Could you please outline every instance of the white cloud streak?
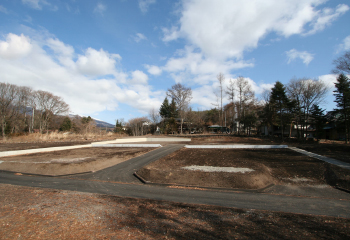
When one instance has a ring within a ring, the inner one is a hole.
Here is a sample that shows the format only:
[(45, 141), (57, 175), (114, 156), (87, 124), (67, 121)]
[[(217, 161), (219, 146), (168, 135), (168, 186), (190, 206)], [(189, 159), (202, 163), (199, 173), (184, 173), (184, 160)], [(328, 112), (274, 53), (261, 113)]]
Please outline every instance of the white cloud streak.
[(156, 0), (139, 0), (139, 7), (142, 13), (144, 13), (148, 12), (149, 7), (151, 4), (155, 4), (156, 2)]
[(295, 49), (292, 49), (288, 51), (287, 50), (286, 54), (288, 58), (288, 64), (292, 62), (294, 60), (298, 58), (300, 58), (306, 66), (307, 65), (313, 60), (313, 54), (311, 54), (306, 51), (299, 51)]
[(0, 12), (7, 14), (8, 14), (8, 12), (6, 8), (1, 5), (0, 6)]
[(147, 37), (144, 35), (140, 33), (137, 33), (134, 37), (135, 42), (137, 42), (137, 43), (143, 40), (147, 40)]
[(94, 11), (94, 13), (103, 15), (103, 14), (107, 9), (106, 5), (102, 4), (103, 3), (98, 3), (94, 9), (93, 13)]
[(45, 0), (22, 0), (22, 3), (29, 6), (30, 7), (37, 10), (42, 10), (43, 5), (49, 5), (49, 3)]
[(343, 43), (338, 46), (338, 51), (336, 52), (346, 51), (350, 50), (350, 35), (346, 37), (343, 41)]

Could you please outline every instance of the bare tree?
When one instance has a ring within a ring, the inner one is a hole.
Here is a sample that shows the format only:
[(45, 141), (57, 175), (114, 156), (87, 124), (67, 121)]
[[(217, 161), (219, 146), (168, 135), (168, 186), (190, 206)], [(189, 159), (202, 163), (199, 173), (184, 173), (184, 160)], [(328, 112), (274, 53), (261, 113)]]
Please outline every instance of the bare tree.
[(296, 110), (302, 113), (303, 118), (299, 118), (299, 122), (303, 124), (305, 121), (305, 126), (302, 126), (302, 132), (306, 129), (306, 137), (307, 135), (307, 128), (309, 120), (310, 110), (313, 105), (319, 105), (324, 99), (329, 89), (324, 82), (314, 79), (302, 78), (300, 79), (292, 79), (289, 84), (286, 90), (290, 99), (295, 101), (297, 108)]
[(223, 74), (221, 73), (220, 72), (217, 76), (217, 80), (219, 81), (220, 100), (220, 114), (219, 118), (221, 123), (221, 126), (223, 126), (223, 84), (225, 79)]
[(249, 102), (250, 101), (254, 99), (254, 93), (251, 89), (251, 87), (248, 81), (244, 77), (240, 76), (236, 79), (236, 89), (238, 97), (238, 113), (239, 127), (238, 132), (240, 131), (242, 126), (241, 124), (242, 120), (244, 117), (245, 113), (245, 109)]
[(67, 113), (69, 110), (69, 105), (65, 103), (61, 97), (56, 96), (49, 92), (39, 90), (38, 92), (37, 90), (37, 96), (40, 113), (40, 132), (42, 133), (44, 129), (48, 130), (50, 121), (54, 115)]
[(16, 109), (14, 107), (14, 103), (17, 95), (18, 87), (15, 85), (7, 83), (0, 83), (0, 113), (1, 119), (2, 133), (2, 137), (5, 138), (5, 132), (7, 123), (14, 117), (16, 113)]
[(230, 124), (232, 129), (230, 130), (232, 131), (234, 127), (235, 109), (234, 99), (235, 95), (235, 81), (232, 79), (229, 80), (229, 85), (228, 85), (226, 90), (225, 93), (227, 94), (230, 101), (230, 103), (229, 104), (224, 107), (226, 107), (225, 111), (228, 112), (229, 112), (229, 116), (231, 117), (231, 124)]
[(153, 108), (152, 108), (149, 113), (149, 117), (152, 122), (152, 123), (156, 124), (160, 122), (161, 121), (161, 117), (159, 113), (159, 111), (158, 111)]
[(33, 90), (29, 87), (23, 86), (19, 86), (17, 92), (16, 101), (15, 99), (16, 116), (15, 116), (13, 129), (17, 128), (17, 131), (21, 131), (19, 130), (25, 128), (29, 127), (27, 116), (27, 108), (29, 105), (31, 95)]
[(133, 136), (140, 136), (144, 135), (144, 131), (145, 123), (149, 122), (149, 119), (146, 117), (141, 117), (139, 118), (134, 118), (129, 120), (127, 124), (127, 128), (128, 127), (130, 131)]
[(350, 51), (347, 51), (340, 57), (333, 61), (333, 65), (334, 63), (336, 66), (336, 67), (333, 71), (333, 73), (339, 74), (341, 73), (345, 73), (350, 74)]
[(172, 89), (168, 89), (167, 93), (166, 93), (168, 97), (172, 98), (175, 102), (181, 119), (181, 135), (183, 132), (183, 125), (184, 119), (188, 110), (189, 105), (192, 98), (192, 91), (190, 87), (188, 87), (188, 88), (183, 85), (179, 83), (177, 83), (170, 88)]

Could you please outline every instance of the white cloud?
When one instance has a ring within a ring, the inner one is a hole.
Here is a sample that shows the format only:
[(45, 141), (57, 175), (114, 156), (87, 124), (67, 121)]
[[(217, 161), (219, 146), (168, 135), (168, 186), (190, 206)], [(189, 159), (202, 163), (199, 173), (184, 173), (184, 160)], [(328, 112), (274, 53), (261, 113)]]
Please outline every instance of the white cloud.
[(141, 12), (145, 13), (147, 12), (149, 7), (151, 4), (155, 4), (156, 2), (156, 0), (139, 0), (139, 7), (141, 11)]
[(54, 51), (55, 55), (61, 64), (70, 68), (73, 69), (75, 68), (75, 62), (72, 60), (74, 56), (74, 51), (73, 47), (65, 44), (57, 39), (49, 38), (47, 41), (47, 45)]
[(169, 59), (164, 67), (162, 67), (163, 70), (171, 73), (176, 82), (190, 82), (200, 84), (206, 84), (213, 81), (216, 81), (216, 76), (218, 72), (223, 72), (221, 73), (228, 74), (232, 70), (238, 69), (246, 67), (251, 67), (255, 65), (250, 61), (246, 61), (240, 60), (236, 61), (230, 60), (224, 61), (205, 57), (203, 53), (197, 52), (191, 47), (186, 47), (185, 49), (177, 52), (178, 57), (174, 57)]
[[(36, 90), (45, 90), (62, 97), (70, 106), (72, 111), (77, 114), (84, 115), (91, 115), (106, 110), (112, 111), (117, 109), (119, 104), (123, 103), (146, 115), (151, 108), (158, 108), (162, 102), (160, 100), (163, 96), (163, 92), (155, 92), (147, 85), (148, 77), (146, 74), (138, 70), (133, 71), (130, 75), (115, 68), (114, 64), (122, 58), (117, 54), (111, 54), (101, 49), (99, 50), (88, 48), (83, 55), (76, 55), (73, 47), (68, 45), (56, 38), (42, 36), (39, 43), (32, 38), (27, 37), (10, 33), (5, 40), (0, 42), (0, 78), (2, 82), (7, 82), (21, 86), (29, 86)], [(103, 75), (112, 73), (113, 77), (104, 78)], [(99, 75), (95, 77), (92, 75)]]
[(148, 76), (143, 72), (139, 70), (135, 70), (137, 71), (132, 72), (132, 83), (139, 84), (147, 84), (148, 78)]
[(94, 13), (100, 14), (103, 15), (103, 14), (106, 10), (107, 9), (106, 5), (102, 4), (103, 3), (98, 3), (94, 9)]
[(350, 35), (346, 37), (343, 41), (343, 43), (338, 46), (338, 52), (350, 50)]
[(160, 67), (153, 65), (147, 65), (146, 63), (145, 67), (150, 74), (155, 75), (160, 75), (162, 73), (162, 69)]
[(146, 40), (147, 38), (147, 37), (140, 33), (137, 33), (135, 37), (134, 36), (134, 40), (137, 42), (140, 42), (142, 40)]
[[(325, 2), (324, 0), (271, 0), (267, 1), (263, 0), (258, 1), (232, 0), (205, 1), (197, 0), (192, 0), (190, 1), (183, 1), (181, 12), (180, 25), (179, 27), (174, 26), (169, 29), (163, 29), (164, 35), (163, 41), (168, 41), (183, 37), (187, 39), (190, 43), (201, 50), (205, 56), (218, 59), (239, 58), (243, 57), (243, 52), (257, 47), (260, 40), (264, 38), (268, 33), (274, 32), (282, 36), (287, 37), (296, 34), (311, 34), (321, 30), (332, 22), (342, 14), (348, 10), (348, 6), (343, 4), (338, 6), (335, 10), (327, 8), (319, 10), (317, 7)], [(306, 28), (311, 28), (311, 30), (306, 30)]]
[(307, 34), (313, 34), (319, 31), (321, 31), (346, 12), (350, 9), (347, 5), (343, 4), (339, 4), (336, 8), (336, 9), (325, 8), (321, 11), (317, 11), (317, 17), (312, 24), (313, 29), (306, 33)]
[(115, 64), (118, 62), (116, 61), (121, 59), (121, 56), (118, 54), (110, 54), (102, 49), (98, 51), (94, 49), (90, 48), (89, 48), (85, 51), (85, 55), (80, 55), (78, 58), (77, 62), (76, 62), (78, 70), (83, 74), (85, 74), (93, 76), (101, 76), (115, 73)]
[(49, 3), (45, 0), (22, 0), (22, 3), (25, 4), (34, 9), (41, 10), (43, 5), (49, 5)]
[(1, 5), (0, 6), (0, 12), (2, 12), (6, 14), (8, 13), (7, 9)]
[(179, 38), (180, 36), (180, 32), (176, 26), (172, 26), (171, 29), (163, 28), (162, 29), (164, 36), (162, 39), (164, 42), (167, 42), (175, 40)]
[(307, 65), (313, 60), (313, 54), (311, 54), (306, 51), (302, 51), (302, 52), (295, 49), (292, 49), (288, 51), (287, 50), (286, 54), (288, 58), (288, 64), (294, 60), (298, 58), (302, 59), (304, 64)]
[(30, 53), (32, 46), (30, 42), (30, 39), (22, 34), (19, 36), (11, 33), (7, 35), (6, 40), (7, 41), (0, 41), (0, 57), (2, 57), (6, 59), (14, 59), (18, 58), (23, 57)]
[[(219, 72), (227, 74), (237, 69), (254, 66), (254, 59), (244, 60), (244, 53), (258, 47), (260, 41), (270, 33), (278, 35), (278, 39), (287, 38), (293, 35), (309, 35), (321, 31), (349, 9), (345, 4), (338, 5), (335, 9), (321, 7), (327, 0), (271, 0), (267, 1), (263, 0), (250, 1), (242, 0), (223, 0), (213, 1), (191, 0), (183, 1), (179, 13), (180, 17), (177, 24), (167, 28), (162, 28), (163, 36), (162, 40), (167, 43), (180, 38), (186, 39), (186, 46), (167, 61), (165, 65), (159, 68), (170, 73), (176, 82), (183, 81), (206, 84), (216, 80), (215, 76)], [(288, 51), (289, 63), (296, 58), (300, 58), (307, 65), (312, 61), (313, 55), (307, 52), (300, 52), (296, 50)]]

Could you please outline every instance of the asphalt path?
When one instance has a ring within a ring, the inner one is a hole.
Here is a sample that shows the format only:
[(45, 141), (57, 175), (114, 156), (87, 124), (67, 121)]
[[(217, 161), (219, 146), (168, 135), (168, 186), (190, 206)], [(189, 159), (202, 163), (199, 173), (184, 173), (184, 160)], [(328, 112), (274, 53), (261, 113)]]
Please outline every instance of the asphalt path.
[(65, 177), (53, 177), (22, 175), (18, 175), (8, 172), (0, 171), (0, 183), (34, 187), (76, 191), (112, 195), (123, 197), (141, 198), (170, 201), (194, 204), (202, 204), (249, 209), (276, 211), (305, 214), (322, 215), (350, 218), (350, 201), (346, 199), (315, 198), (268, 194), (252, 192), (226, 191), (202, 189), (180, 188), (171, 188), (169, 187), (143, 184), (133, 177), (132, 173), (144, 165), (156, 160), (182, 147), (184, 145), (168, 145), (168, 146), (155, 150), (144, 155), (106, 169), (94, 173)]
[(75, 176), (71, 176), (71, 178), (74, 178), (90, 180), (97, 180), (118, 182), (129, 183), (139, 183), (141, 182), (132, 174), (144, 166), (149, 164), (152, 162), (162, 158), (177, 150), (178, 150), (185, 146), (182, 144), (172, 144), (164, 147), (158, 148), (143, 155), (139, 156), (105, 169), (91, 173), (81, 174)]

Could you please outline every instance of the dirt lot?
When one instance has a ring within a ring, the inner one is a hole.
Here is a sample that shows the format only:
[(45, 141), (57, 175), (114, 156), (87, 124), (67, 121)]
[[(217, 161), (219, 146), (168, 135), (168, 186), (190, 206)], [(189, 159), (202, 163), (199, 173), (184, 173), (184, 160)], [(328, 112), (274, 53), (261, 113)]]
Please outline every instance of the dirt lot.
[[(288, 184), (306, 186), (328, 184), (336, 179), (332, 178), (331, 172), (337, 171), (339, 178), (344, 179), (349, 178), (350, 171), (346, 170), (342, 171), (336, 167), (318, 160), (311, 158), (296, 152), (289, 149), (188, 149), (184, 148), (139, 170), (137, 173), (146, 180), (157, 183), (165, 183), (185, 185), (213, 187), (248, 189), (256, 189), (263, 188), (271, 184)], [(242, 173), (222, 172), (208, 172), (188, 170), (183, 167), (194, 166), (200, 166), (231, 167), (252, 169), (255, 171)]]
[(113, 196), (36, 188), (23, 187), (0, 184), (0, 233), (1, 239), (133, 239), (350, 239), (350, 219), (285, 213), (244, 209), (227, 208), (203, 205), (194, 205), (152, 200), (113, 197)]
[(40, 153), (0, 158), (0, 161), (4, 161), (0, 165), (0, 170), (4, 170), (16, 172), (36, 174), (47, 175), (63, 175), (86, 172), (95, 171), (106, 168), (153, 150), (155, 148), (108, 148), (89, 147), (77, 149), (57, 151), (53, 152)]
[(77, 141), (63, 142), (59, 142), (55, 141), (57, 142), (42, 142), (22, 143), (1, 143), (0, 146), (0, 152), (7, 151), (23, 150), (30, 149), (43, 148), (56, 147), (65, 146), (82, 145), (86, 145), (91, 143), (91, 141)]
[[(184, 204), (152, 200), (124, 198), (95, 194), (15, 186), (0, 183), (0, 239), (350, 239), (350, 219), (253, 210), (217, 207), (213, 206)], [(272, 183), (302, 186), (314, 186), (328, 184), (350, 189), (349, 171), (338, 168), (287, 149), (251, 150), (206, 150), (183, 149), (142, 169), (146, 177), (157, 171), (162, 177), (154, 181), (173, 182), (183, 184), (256, 189)], [(71, 169), (84, 171), (94, 169), (99, 169), (113, 165), (154, 149), (83, 148), (71, 150), (4, 158), (0, 158), (2, 168), (6, 164), (12, 164), (20, 171), (17, 164), (26, 165), (25, 170), (31, 167), (39, 173), (52, 175), (69, 174)], [(345, 161), (350, 157), (349, 147), (342, 144), (324, 143), (302, 145), (288, 142), (283, 144), (292, 145), (316, 153)], [(266, 138), (225, 137), (193, 138), (191, 144), (282, 144)], [(249, 173), (208, 173), (185, 170), (181, 167), (189, 165), (201, 165), (250, 168), (256, 170)], [(9, 144), (6, 151), (16, 149), (27, 149), (30, 144)], [(59, 146), (55, 143), (39, 143), (28, 148)], [(18, 161), (25, 163), (14, 163)]]

